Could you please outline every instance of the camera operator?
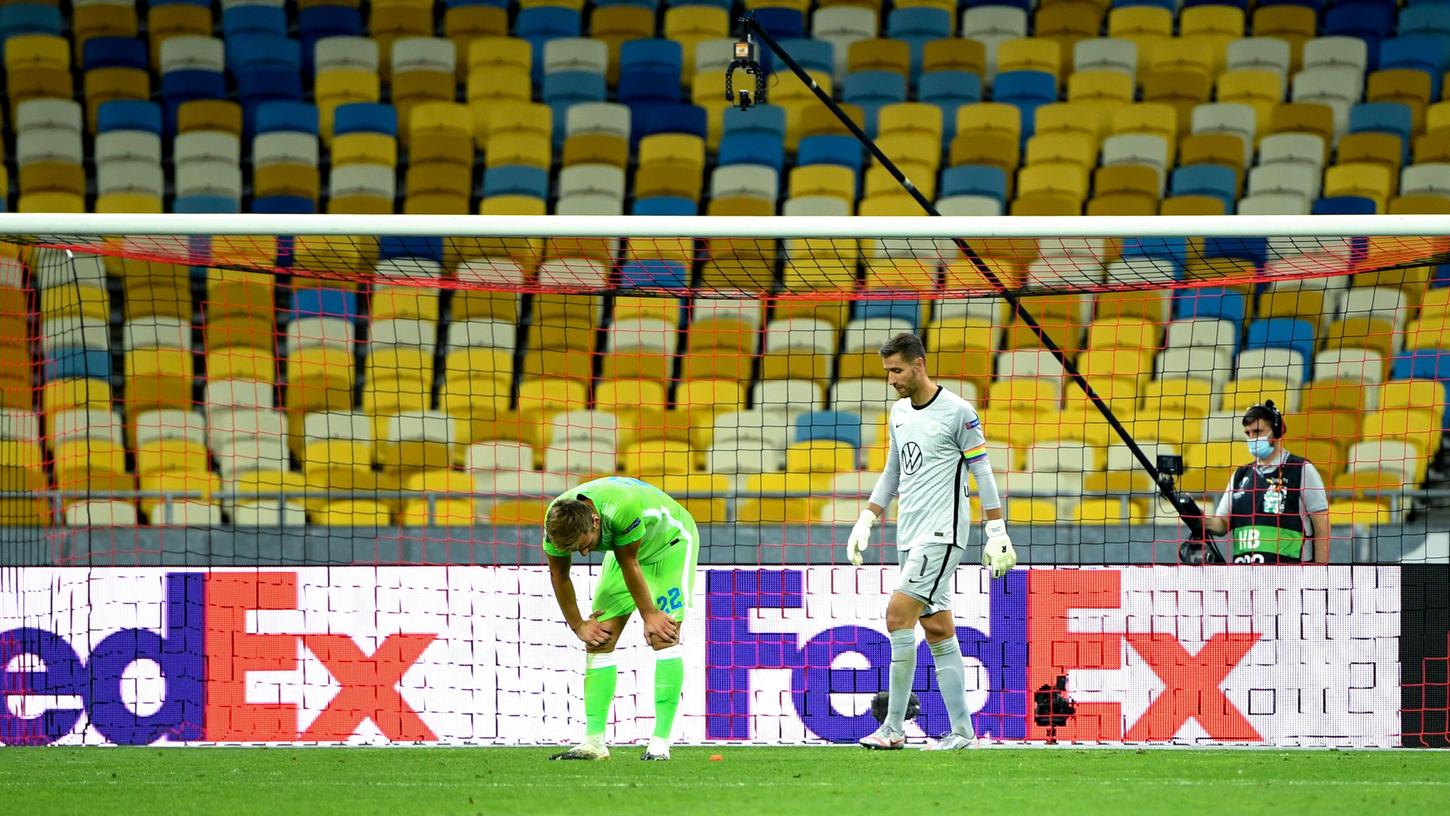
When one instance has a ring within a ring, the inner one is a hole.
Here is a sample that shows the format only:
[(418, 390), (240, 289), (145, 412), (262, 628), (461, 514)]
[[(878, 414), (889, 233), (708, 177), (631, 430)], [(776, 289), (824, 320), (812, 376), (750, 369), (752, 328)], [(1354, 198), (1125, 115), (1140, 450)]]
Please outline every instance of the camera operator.
[[(1329, 563), (1329, 536), (1328, 503), (1322, 478), (1312, 462), (1287, 452), (1283, 444), (1286, 427), (1282, 414), (1271, 400), (1247, 409), (1242, 421), (1248, 448), (1255, 460), (1236, 469), (1213, 515), (1205, 518), (1206, 530), (1216, 535), (1232, 534), (1232, 563), (1249, 564), (1299, 563), (1311, 557), (1315, 563)], [(1312, 537), (1312, 550), (1305, 552), (1304, 538)]]

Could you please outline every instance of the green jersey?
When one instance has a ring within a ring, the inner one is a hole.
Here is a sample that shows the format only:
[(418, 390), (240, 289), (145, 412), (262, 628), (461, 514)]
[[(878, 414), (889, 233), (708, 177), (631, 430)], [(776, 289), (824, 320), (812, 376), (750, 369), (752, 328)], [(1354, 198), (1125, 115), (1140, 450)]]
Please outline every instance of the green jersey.
[[(606, 477), (587, 482), (565, 492), (554, 500), (587, 498), (593, 503), (601, 519), (600, 540), (596, 550), (611, 552), (638, 542), (637, 559), (642, 566), (665, 560), (680, 541), (690, 515), (674, 499), (658, 488), (640, 480), (626, 477)], [(545, 553), (556, 558), (571, 555), (549, 541), (546, 533), (543, 545)]]

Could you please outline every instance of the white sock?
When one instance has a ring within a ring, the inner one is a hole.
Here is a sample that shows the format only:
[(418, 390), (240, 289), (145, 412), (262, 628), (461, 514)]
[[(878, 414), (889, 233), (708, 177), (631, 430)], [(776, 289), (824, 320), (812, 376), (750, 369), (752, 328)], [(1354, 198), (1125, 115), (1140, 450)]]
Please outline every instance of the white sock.
[(954, 635), (930, 646), (934, 661), (937, 681), (955, 733), (970, 739), (975, 737), (965, 692), (965, 676), (963, 660), (958, 639)]
[(888, 696), (888, 711), (884, 725), (893, 731), (899, 733), (903, 731), (905, 714), (908, 707), (916, 670), (916, 633), (914, 629), (902, 629), (890, 632), (891, 652), (892, 658), (889, 673)]
[(603, 734), (597, 734), (595, 735), (586, 735), (581, 743), (582, 747), (601, 750), (606, 748)]
[(654, 755), (668, 754), (670, 749), (670, 741), (659, 737), (651, 737), (648, 743), (647, 752)]

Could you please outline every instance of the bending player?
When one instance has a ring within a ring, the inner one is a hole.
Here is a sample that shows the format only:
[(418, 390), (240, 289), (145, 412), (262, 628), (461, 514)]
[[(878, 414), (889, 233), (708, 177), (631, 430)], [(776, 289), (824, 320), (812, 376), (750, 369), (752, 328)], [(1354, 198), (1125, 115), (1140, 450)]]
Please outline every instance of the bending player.
[[(548, 559), (552, 588), (567, 624), (587, 649), (584, 688), (586, 731), (582, 744), (551, 757), (555, 760), (600, 760), (610, 755), (603, 739), (616, 686), (615, 646), (632, 612), (640, 610), (646, 642), (655, 650), (655, 729), (641, 760), (669, 760), (672, 729), (683, 686), (683, 660), (679, 645), (679, 627), (692, 603), (699, 537), (695, 521), (675, 500), (654, 486), (632, 478), (609, 477), (590, 481), (563, 493), (551, 503), (546, 515), (544, 549)], [(580, 614), (569, 572), (573, 553), (584, 555), (597, 550), (606, 552), (588, 618)]]
[(915, 335), (904, 333), (893, 338), (880, 349), (889, 385), (901, 396), (889, 412), (889, 451), (886, 466), (847, 541), (850, 563), (860, 565), (874, 525), (896, 494), (900, 498), (897, 540), (900, 579), (885, 612), (891, 647), (887, 717), (879, 729), (859, 742), (869, 749), (894, 750), (905, 747), (904, 720), (916, 667), (916, 625), (919, 620), (933, 656), (937, 679), (953, 729), (929, 749), (953, 750), (973, 747), (975, 735), (966, 698), (963, 659), (951, 612), (952, 579), (970, 536), (969, 490), (964, 471), (970, 470), (976, 481), (980, 502), (987, 519), (982, 564), (991, 568), (993, 576), (1001, 579), (1016, 563), (1016, 555), (1008, 537), (978, 415), (968, 401), (934, 384), (926, 372), (924, 345)]

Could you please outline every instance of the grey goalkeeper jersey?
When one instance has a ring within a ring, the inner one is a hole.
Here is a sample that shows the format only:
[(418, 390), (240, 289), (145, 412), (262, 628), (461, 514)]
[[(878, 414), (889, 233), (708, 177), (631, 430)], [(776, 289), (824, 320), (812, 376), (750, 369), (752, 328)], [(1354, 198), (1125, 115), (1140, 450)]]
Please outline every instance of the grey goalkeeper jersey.
[(918, 544), (940, 542), (965, 547), (970, 529), (968, 468), (976, 481), (983, 510), (1001, 507), (978, 413), (965, 399), (938, 386), (935, 396), (923, 406), (914, 406), (907, 397), (893, 404), (889, 416), (889, 450), (886, 465), (871, 495), (870, 502), (886, 509), (893, 496), (898, 496), (897, 549), (906, 551)]

